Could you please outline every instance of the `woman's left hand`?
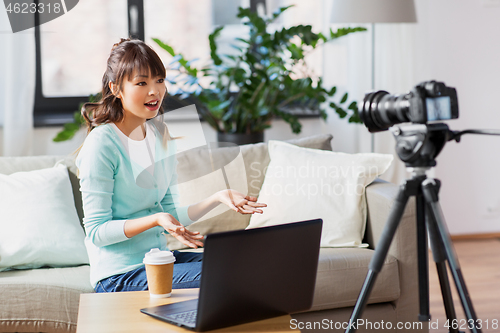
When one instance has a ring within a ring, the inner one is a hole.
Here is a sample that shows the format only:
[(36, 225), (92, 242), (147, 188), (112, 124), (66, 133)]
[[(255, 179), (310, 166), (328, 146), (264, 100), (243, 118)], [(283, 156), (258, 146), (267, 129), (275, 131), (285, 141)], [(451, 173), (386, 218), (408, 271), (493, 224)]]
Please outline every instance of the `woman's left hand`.
[(267, 205), (263, 203), (258, 203), (256, 197), (248, 196), (241, 193), (235, 190), (230, 189), (226, 190), (218, 191), (218, 199), (221, 203), (225, 204), (235, 211), (245, 214), (264, 213), (259, 207), (266, 207)]

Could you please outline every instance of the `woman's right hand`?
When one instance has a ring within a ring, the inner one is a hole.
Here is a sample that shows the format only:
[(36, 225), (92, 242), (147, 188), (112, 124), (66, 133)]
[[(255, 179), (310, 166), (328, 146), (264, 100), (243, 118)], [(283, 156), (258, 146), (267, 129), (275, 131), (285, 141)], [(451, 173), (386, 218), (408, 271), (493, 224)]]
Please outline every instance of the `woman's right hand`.
[(168, 213), (157, 213), (156, 216), (157, 225), (163, 227), (167, 232), (178, 240), (182, 243), (192, 248), (202, 247), (203, 243), (200, 241), (204, 237), (198, 232), (194, 232), (190, 231), (181, 224), (175, 217)]

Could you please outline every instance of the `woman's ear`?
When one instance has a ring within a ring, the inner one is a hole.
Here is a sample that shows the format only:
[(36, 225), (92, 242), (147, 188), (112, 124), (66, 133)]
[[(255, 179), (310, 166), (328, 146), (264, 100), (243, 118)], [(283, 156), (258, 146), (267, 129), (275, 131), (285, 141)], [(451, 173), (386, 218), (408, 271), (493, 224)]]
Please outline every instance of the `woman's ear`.
[(118, 90), (116, 85), (112, 82), (110, 81), (109, 83), (109, 87), (111, 91), (116, 97), (120, 99), (121, 97), (119, 93), (116, 91)]

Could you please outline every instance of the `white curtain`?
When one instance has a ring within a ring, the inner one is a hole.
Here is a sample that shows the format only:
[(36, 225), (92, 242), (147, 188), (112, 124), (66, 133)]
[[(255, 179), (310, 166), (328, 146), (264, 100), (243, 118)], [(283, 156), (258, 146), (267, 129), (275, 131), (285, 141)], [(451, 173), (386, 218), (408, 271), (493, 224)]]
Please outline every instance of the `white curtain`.
[[(415, 61), (416, 52), (415, 47), (416, 41), (415, 28), (415, 24), (375, 24), (375, 90), (385, 90), (392, 94), (402, 94), (407, 92), (413, 88), (416, 84)], [(381, 178), (385, 179), (394, 183), (398, 184), (408, 176), (405, 166), (398, 157), (395, 152), (395, 140), (393, 136), (389, 131), (374, 134), (375, 146), (375, 152), (393, 154), (394, 160), (391, 167)]]
[(33, 114), (35, 87), (35, 49), (34, 28), (12, 34), (12, 32), (6, 11), (0, 10), (0, 43), (1, 47), (0, 58), (0, 123), (2, 127), (2, 156), (14, 156), (31, 155), (33, 148)]
[[(411, 24), (375, 24), (375, 90), (385, 90), (392, 94), (400, 94), (408, 92), (417, 83), (414, 66), (415, 46), (415, 26)], [(324, 75), (325, 81), (332, 85), (336, 85), (340, 90), (349, 92), (350, 98), (358, 101), (358, 107), (362, 107), (360, 102), (363, 98), (365, 93), (372, 90), (371, 78), (372, 72), (372, 26), (351, 24), (350, 26), (365, 26), (369, 31), (353, 34), (339, 39), (325, 48), (324, 57)], [(407, 177), (406, 168), (395, 153), (395, 141), (389, 130), (373, 134), (375, 153), (394, 154), (394, 161), (390, 168), (381, 178), (397, 184)], [(352, 125), (344, 121), (344, 128), (349, 127), (350, 141), (355, 134), (356, 146), (356, 152), (370, 152), (372, 136), (364, 125)], [(347, 26), (346, 24), (327, 25), (326, 27), (335, 29)], [(345, 134), (340, 137), (334, 133), (336, 140), (346, 139)], [(329, 7), (324, 10), (329, 13)], [(332, 115), (333, 119), (337, 115)]]

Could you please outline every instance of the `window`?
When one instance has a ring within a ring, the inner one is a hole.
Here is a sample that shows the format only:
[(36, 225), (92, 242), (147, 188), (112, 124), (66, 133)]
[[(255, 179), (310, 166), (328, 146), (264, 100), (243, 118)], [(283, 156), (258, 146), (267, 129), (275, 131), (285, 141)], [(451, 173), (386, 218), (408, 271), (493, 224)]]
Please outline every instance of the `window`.
[[(230, 42), (237, 34), (244, 33), (244, 28), (235, 17), (239, 5), (258, 11), (265, 10), (266, 0), (213, 0), (209, 1), (189, 0), (87, 0), (79, 1), (76, 7), (60, 17), (35, 28), (36, 56), (36, 80), (34, 122), (35, 126), (61, 125), (71, 121), (80, 103), (88, 101), (88, 95), (100, 92), (102, 78), (111, 46), (123, 37), (130, 36), (146, 41), (159, 55), (168, 67), (171, 57), (150, 38), (158, 38), (173, 45), (177, 52), (182, 52), (189, 60), (205, 54), (207, 58), (199, 58), (200, 64), (209, 59), (209, 46), (207, 37), (213, 30), (214, 25), (226, 25), (221, 40), (220, 51), (231, 53)], [(164, 106), (166, 110), (178, 108), (174, 100), (167, 100)], [(281, 0), (267, 0), (274, 8)]]
[(100, 83), (107, 64), (102, 59), (107, 59), (111, 46), (121, 38), (131, 35), (136, 38), (144, 39), (143, 0), (85, 0), (78, 3), (77, 7), (56, 19), (35, 28), (36, 56), (36, 82), (34, 120), (35, 126), (61, 125), (73, 119), (73, 113), (78, 110), (78, 105), (82, 102), (88, 101), (88, 96), (101, 91)]

